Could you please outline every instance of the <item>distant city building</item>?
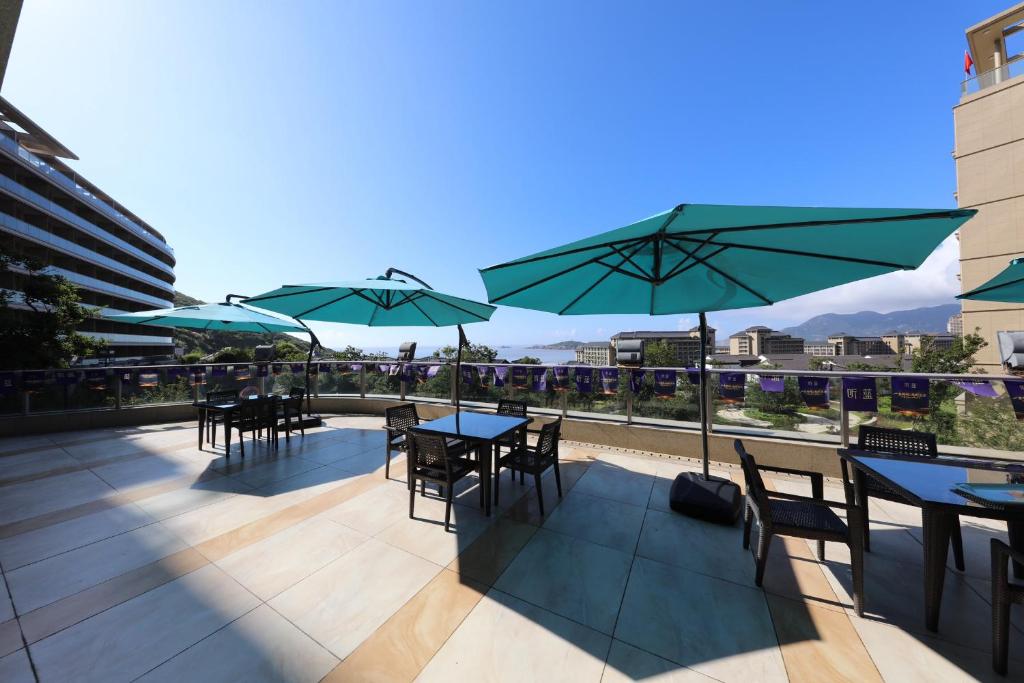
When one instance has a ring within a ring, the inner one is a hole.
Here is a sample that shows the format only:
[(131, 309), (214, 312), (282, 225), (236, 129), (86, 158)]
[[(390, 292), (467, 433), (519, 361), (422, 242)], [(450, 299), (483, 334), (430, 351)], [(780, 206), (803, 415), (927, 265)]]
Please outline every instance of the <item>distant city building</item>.
[[(631, 331), (618, 333), (611, 338), (611, 343), (613, 350), (619, 340), (630, 339), (638, 339), (642, 341), (643, 351), (646, 356), (648, 346), (653, 343), (663, 342), (671, 349), (678, 364), (688, 366), (693, 365), (699, 361), (700, 351), (699, 326), (686, 331)], [(715, 329), (708, 327), (708, 352), (712, 353), (715, 347)]]
[(888, 344), (893, 343), (899, 344), (899, 342), (887, 341), (879, 336), (856, 336), (843, 333), (829, 335), (826, 342), (834, 347), (834, 352), (827, 355), (849, 356), (885, 355), (898, 353)]
[[(1018, 58), (1019, 47), (1014, 47), (1024, 16), (1024, 6), (1016, 5), (967, 29), (966, 38), (977, 76), (963, 81), (961, 98), (953, 110), (955, 141), (953, 154), (956, 166), (958, 206), (980, 210), (959, 233), (961, 291), (968, 291), (979, 286), (1005, 268), (1013, 257), (1024, 256), (1024, 233), (1020, 219), (1024, 206), (1024, 174), (1017, 172), (1024, 154), (1024, 129), (1018, 124), (1024, 114), (1024, 61)], [(997, 331), (1024, 331), (1024, 305), (966, 300), (962, 304), (961, 330), (978, 331), (988, 344), (976, 354), (977, 368), (999, 373), (1000, 363)]]
[(614, 365), (613, 360), (614, 350), (610, 342), (596, 342), (581, 345), (575, 349), (576, 358), (576, 362), (586, 364), (597, 366), (603, 366)]
[(836, 355), (836, 346), (826, 341), (805, 341), (803, 353), (807, 355), (820, 357)]
[(963, 317), (961, 312), (953, 315), (948, 319), (946, 329), (948, 333), (954, 336), (959, 337), (963, 336)]
[(764, 326), (753, 326), (729, 336), (729, 354), (734, 355), (750, 355), (754, 356), (772, 354), (804, 354), (805, 339), (778, 332)]
[(951, 347), (956, 339), (956, 335), (948, 334), (920, 333), (913, 333), (905, 335), (903, 350), (904, 356), (910, 356), (915, 351), (920, 349), (925, 339), (929, 339), (933, 347), (937, 349), (947, 349)]

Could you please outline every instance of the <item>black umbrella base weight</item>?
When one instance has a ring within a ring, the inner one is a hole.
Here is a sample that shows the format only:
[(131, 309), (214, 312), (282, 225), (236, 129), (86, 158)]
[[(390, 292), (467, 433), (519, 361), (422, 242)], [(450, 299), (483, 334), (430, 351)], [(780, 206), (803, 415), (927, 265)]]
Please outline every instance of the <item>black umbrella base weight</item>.
[(293, 422), (293, 428), (298, 428), (299, 424), (304, 428), (312, 428), (322, 426), (322, 418), (318, 415), (305, 415), (295, 422)]
[(685, 472), (677, 476), (672, 485), (670, 492), (670, 506), (673, 510), (692, 517), (711, 522), (733, 526), (739, 517), (742, 499), (739, 486), (730, 480), (717, 477), (704, 478), (698, 473)]

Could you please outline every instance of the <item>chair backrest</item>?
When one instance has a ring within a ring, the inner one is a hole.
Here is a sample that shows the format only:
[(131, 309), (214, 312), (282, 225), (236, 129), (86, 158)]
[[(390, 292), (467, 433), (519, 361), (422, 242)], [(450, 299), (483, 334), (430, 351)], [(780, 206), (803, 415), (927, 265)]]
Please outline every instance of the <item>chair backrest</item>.
[(440, 435), (411, 431), (412, 455), (415, 466), (442, 470), (446, 468), (448, 456), (446, 439)]
[(251, 396), (259, 396), (259, 389), (255, 386), (250, 385), (243, 388), (238, 394), (239, 398), (248, 398)]
[(219, 391), (208, 391), (206, 394), (206, 400), (211, 402), (232, 401), (239, 399), (239, 390), (221, 390)]
[(542, 426), (537, 445), (537, 453), (540, 459), (543, 459), (553, 455), (557, 456), (557, 448), (560, 437), (560, 433), (562, 418), (560, 417), (553, 421)]
[(928, 457), (938, 457), (936, 434), (925, 432), (875, 427), (860, 426), (858, 437), (858, 449), (864, 451)]
[(276, 403), (279, 399), (276, 397), (258, 397), (243, 401), (239, 410), (240, 421), (246, 429), (250, 429), (260, 425), (269, 423), (272, 418), (276, 420)]
[(302, 387), (294, 387), (290, 389), (288, 394), (289, 398), (297, 398), (301, 400), (305, 395), (306, 390)]
[(500, 399), (498, 403), (496, 414), (500, 415), (518, 417), (527, 417), (527, 405), (525, 402), (506, 399)]
[(401, 431), (405, 431), (419, 424), (419, 419), (415, 404), (409, 403), (387, 408), (385, 412), (386, 424), (388, 428)]
[(767, 490), (755, 460), (751, 454), (747, 453), (741, 440), (737, 439), (734, 442), (734, 447), (740, 458), (746, 486), (747, 494), (755, 503), (759, 509), (767, 509), (768, 499)]

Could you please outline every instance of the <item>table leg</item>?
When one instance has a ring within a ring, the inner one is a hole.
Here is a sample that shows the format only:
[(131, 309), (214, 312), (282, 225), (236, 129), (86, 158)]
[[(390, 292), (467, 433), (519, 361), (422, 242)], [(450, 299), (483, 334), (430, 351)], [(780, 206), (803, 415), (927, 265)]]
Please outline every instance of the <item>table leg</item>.
[(492, 463), (495, 449), (493, 442), (487, 442), (482, 446), (481, 457), (481, 484), (484, 488), (485, 510), (485, 515), (490, 517), (492, 505), (491, 489), (492, 483)]
[(231, 431), (230, 427), (232, 420), (232, 411), (225, 411), (223, 415), (225, 452), (227, 459), (230, 455), (230, 449)]
[[(1009, 543), (1012, 549), (1018, 552), (1024, 552), (1024, 521), (1012, 520), (1008, 520), (1007, 523)], [(1024, 563), (1012, 561), (1013, 574), (1016, 579), (1024, 579)]]
[(202, 408), (198, 408), (198, 449), (202, 451), (204, 430), (206, 425), (207, 417), (206, 410)]
[(922, 511), (922, 523), (924, 538), (925, 604), (926, 628), (934, 633), (938, 631), (939, 619), (949, 545), (954, 515), (925, 507)]

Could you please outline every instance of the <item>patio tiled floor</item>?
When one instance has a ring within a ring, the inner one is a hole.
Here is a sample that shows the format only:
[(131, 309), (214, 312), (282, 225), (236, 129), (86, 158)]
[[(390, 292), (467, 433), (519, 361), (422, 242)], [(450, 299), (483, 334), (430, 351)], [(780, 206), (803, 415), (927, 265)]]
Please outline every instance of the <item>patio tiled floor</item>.
[[(262, 445), (225, 461), (222, 448), (197, 450), (193, 423), (101, 430), (0, 440), (0, 681), (258, 681), (563, 680), (766, 681), (991, 680), (987, 540), (1006, 531), (988, 521), (964, 519), (967, 572), (948, 571), (940, 634), (923, 631), (920, 517), (913, 508), (873, 501), (873, 552), (866, 558), (867, 616), (852, 614), (847, 548), (829, 543), (827, 562), (818, 563), (810, 543), (791, 539), (775, 543), (763, 591), (753, 585), (753, 559), (741, 549), (740, 529), (705, 524), (668, 511), (666, 492), (674, 475), (697, 464), (677, 459), (624, 454), (595, 446), (562, 444), (564, 497), (559, 502), (551, 473), (542, 480), (547, 517), (540, 517), (532, 485), (501, 479), (501, 504), (489, 519), (480, 512), (475, 478), (457, 486), (453, 534), (443, 531), (443, 501), (417, 497), (415, 519), (409, 520), (403, 460), (394, 461), (390, 481), (383, 477), (383, 435), (378, 417), (331, 417), (323, 427), (283, 442), (276, 456)], [(1018, 609), (1010, 653), (1024, 660), (1024, 618)], [(806, 491), (807, 484), (791, 477), (768, 480), (778, 490)], [(1024, 661), (1011, 661), (1011, 676), (1024, 676)], [(841, 500), (841, 490), (831, 481), (826, 495)], [(739, 470), (721, 466), (719, 473), (738, 478)]]

